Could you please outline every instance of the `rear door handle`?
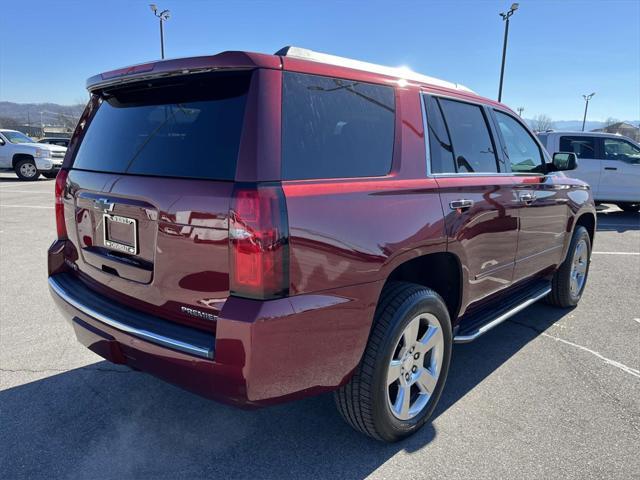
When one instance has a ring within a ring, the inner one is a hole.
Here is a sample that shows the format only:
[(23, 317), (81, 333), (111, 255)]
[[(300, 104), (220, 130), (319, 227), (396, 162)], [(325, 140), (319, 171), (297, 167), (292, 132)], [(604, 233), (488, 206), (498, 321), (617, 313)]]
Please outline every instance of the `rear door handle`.
[(454, 200), (449, 203), (451, 210), (462, 210), (471, 208), (474, 204), (473, 200), (464, 199), (460, 199), (458, 200)]
[(526, 203), (530, 203), (536, 200), (536, 195), (533, 193), (529, 192), (519, 193), (519, 198), (521, 202)]
[(606, 170), (616, 171), (618, 169), (615, 167), (604, 167), (605, 171)]

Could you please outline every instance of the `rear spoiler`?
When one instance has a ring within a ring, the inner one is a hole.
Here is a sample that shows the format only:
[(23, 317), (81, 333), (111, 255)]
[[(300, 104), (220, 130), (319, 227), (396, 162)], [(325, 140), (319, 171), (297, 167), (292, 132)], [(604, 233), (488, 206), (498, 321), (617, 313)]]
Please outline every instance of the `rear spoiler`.
[(174, 59), (151, 62), (130, 66), (106, 72), (90, 77), (86, 83), (87, 90), (91, 93), (116, 85), (141, 81), (156, 78), (210, 72), (220, 70), (236, 70), (262, 68), (281, 69), (282, 65), (279, 57), (275, 56), (248, 52), (228, 51), (215, 55)]

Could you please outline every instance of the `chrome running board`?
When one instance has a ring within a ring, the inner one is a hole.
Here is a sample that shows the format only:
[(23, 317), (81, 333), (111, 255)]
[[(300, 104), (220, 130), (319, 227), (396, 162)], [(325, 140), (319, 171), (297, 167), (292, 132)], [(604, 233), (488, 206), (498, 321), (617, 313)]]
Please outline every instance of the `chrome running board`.
[(476, 339), (482, 335), (505, 321), (517, 313), (546, 296), (551, 291), (551, 287), (546, 287), (542, 290), (538, 290), (531, 296), (521, 303), (518, 304), (501, 314), (492, 320), (484, 324), (472, 332), (459, 335), (454, 336), (454, 343), (468, 343)]

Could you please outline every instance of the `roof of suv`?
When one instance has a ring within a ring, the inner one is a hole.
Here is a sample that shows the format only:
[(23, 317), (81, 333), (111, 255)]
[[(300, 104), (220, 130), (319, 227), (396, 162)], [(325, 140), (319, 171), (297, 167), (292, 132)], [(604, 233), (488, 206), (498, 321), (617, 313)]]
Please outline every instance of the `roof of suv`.
[[(463, 85), (420, 74), (404, 67), (390, 67), (332, 55), (292, 46), (286, 46), (272, 55), (239, 51), (227, 51), (211, 56), (189, 57), (149, 62), (106, 72), (87, 79), (87, 89), (93, 91), (119, 84), (166, 76), (183, 75), (227, 69), (250, 69), (254, 68), (289, 69), (301, 63), (314, 63), (314, 70), (323, 65), (329, 70), (345, 69), (368, 73), (375, 77), (383, 76), (391, 78), (402, 86), (404, 82), (412, 82), (444, 89), (480, 98), (475, 92)], [(489, 99), (482, 99), (493, 103), (497, 103)]]
[(618, 133), (601, 132), (591, 131), (581, 131), (559, 130), (547, 130), (549, 131), (538, 132), (537, 135), (560, 135), (583, 136), (601, 137), (616, 138), (623, 138), (627, 139), (629, 138)]

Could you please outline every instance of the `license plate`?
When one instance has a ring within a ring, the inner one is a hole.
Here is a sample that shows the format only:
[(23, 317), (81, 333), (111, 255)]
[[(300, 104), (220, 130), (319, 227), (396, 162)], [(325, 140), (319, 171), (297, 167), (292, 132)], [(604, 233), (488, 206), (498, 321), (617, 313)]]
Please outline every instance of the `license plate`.
[(138, 254), (137, 237), (137, 229), (136, 220), (130, 218), (117, 215), (107, 214), (103, 214), (104, 226), (103, 230), (104, 238), (103, 238), (105, 247), (133, 255)]

